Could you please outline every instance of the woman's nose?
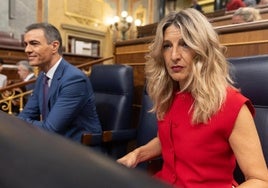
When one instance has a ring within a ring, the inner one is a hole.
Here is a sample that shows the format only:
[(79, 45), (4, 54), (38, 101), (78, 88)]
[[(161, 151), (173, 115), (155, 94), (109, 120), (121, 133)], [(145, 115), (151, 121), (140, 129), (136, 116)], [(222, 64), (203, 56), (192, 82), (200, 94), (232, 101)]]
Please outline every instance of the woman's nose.
[(179, 47), (175, 47), (172, 49), (171, 58), (173, 61), (174, 61), (181, 58), (181, 48)]

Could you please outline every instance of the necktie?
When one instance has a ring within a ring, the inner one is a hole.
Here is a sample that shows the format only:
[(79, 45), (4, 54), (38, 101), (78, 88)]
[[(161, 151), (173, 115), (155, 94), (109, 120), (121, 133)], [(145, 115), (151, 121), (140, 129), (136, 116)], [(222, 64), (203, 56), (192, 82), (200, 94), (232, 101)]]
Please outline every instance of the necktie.
[(48, 99), (48, 92), (49, 88), (48, 83), (49, 77), (48, 77), (45, 75), (44, 74), (43, 81), (43, 101), (42, 116), (42, 120), (45, 120), (47, 115)]

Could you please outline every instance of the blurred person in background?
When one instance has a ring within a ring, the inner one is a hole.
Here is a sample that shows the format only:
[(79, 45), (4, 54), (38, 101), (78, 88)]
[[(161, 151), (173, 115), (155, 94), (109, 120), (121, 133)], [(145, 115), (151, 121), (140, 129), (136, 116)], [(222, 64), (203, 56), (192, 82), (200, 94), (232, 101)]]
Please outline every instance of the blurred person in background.
[(4, 64), (3, 59), (0, 58), (0, 88), (6, 87), (7, 83), (7, 76), (3, 74), (1, 74), (1, 73), (3, 69), (3, 62)]
[(229, 0), (226, 5), (226, 11), (230, 11), (235, 10), (241, 7), (246, 7), (246, 4), (241, 0)]
[[(18, 68), (17, 66), (18, 71), (17, 72), (22, 82), (23, 81), (28, 81), (32, 79), (37, 78), (35, 76), (33, 67), (31, 66), (27, 60), (22, 60), (17, 63)], [(35, 89), (34, 88), (35, 83), (33, 83), (25, 85), (25, 89), (23, 89), (23, 91), (27, 91)]]
[(234, 12), (234, 13), (232, 17), (232, 23), (235, 24), (243, 23), (247, 22), (251, 22), (255, 21), (260, 20), (262, 19), (258, 9), (257, 9), (253, 7), (242, 7), (238, 9)]

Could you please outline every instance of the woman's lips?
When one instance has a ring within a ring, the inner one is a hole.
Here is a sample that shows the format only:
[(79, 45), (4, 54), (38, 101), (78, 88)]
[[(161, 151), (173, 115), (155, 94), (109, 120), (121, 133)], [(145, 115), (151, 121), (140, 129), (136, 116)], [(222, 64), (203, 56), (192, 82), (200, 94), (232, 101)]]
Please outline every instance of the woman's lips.
[(175, 72), (180, 72), (183, 68), (183, 66), (172, 66), (171, 69)]

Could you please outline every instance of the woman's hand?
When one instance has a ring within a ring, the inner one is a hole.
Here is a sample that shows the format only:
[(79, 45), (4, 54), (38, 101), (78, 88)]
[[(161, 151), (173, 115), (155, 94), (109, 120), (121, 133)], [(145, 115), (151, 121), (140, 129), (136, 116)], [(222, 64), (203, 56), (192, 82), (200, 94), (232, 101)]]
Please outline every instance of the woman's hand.
[(117, 162), (126, 166), (127, 167), (131, 168), (135, 168), (137, 166), (138, 162), (138, 154), (136, 153), (139, 153), (135, 150), (131, 152), (121, 158), (117, 160)]
[(117, 160), (117, 162), (126, 166), (130, 168), (134, 168), (136, 167), (138, 163), (146, 161), (153, 158), (161, 155), (161, 146), (160, 141), (158, 137), (156, 137), (151, 140), (151, 141), (144, 145), (137, 148), (133, 151), (129, 153), (121, 158)]

